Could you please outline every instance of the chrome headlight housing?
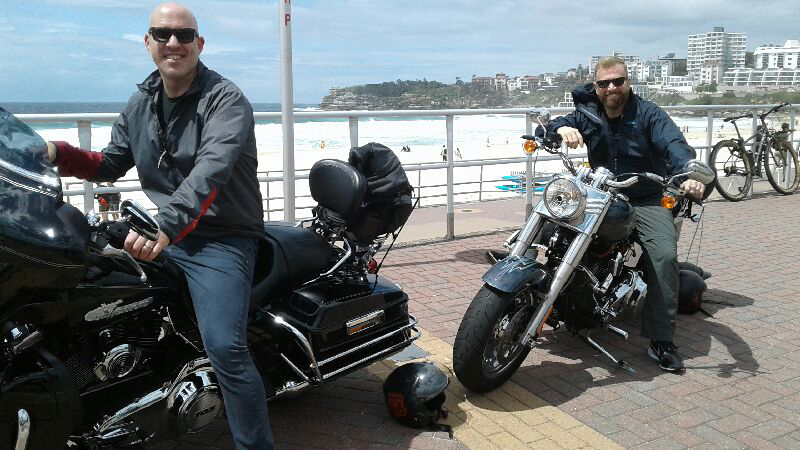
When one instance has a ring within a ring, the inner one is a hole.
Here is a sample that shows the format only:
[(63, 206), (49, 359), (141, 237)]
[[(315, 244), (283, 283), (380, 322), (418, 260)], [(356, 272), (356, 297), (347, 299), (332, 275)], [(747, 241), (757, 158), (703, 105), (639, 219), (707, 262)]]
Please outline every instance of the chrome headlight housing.
[(580, 183), (576, 183), (573, 179), (565, 177), (557, 177), (550, 182), (545, 188), (543, 192), (543, 202), (548, 212), (555, 218), (563, 220), (571, 220), (576, 218), (584, 212), (586, 204), (587, 193), (585, 187)]

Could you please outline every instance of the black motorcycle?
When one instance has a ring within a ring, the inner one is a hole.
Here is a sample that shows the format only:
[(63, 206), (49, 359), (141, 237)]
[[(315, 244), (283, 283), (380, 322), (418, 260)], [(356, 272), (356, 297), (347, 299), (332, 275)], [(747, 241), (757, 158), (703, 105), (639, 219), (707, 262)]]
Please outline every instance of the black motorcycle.
[[(541, 149), (560, 156), (567, 170), (566, 174), (556, 176), (545, 186), (541, 199), (532, 211), (523, 228), (512, 235), (506, 243), (510, 253), (498, 261), (483, 276), (484, 286), (476, 295), (466, 312), (458, 329), (453, 350), (454, 372), (465, 387), (477, 392), (491, 391), (509, 379), (527, 356), (546, 324), (555, 329), (564, 326), (625, 370), (634, 371), (625, 361), (617, 359), (590, 337), (591, 330), (604, 328), (624, 338), (629, 334), (612, 324), (613, 319), (645, 298), (647, 286), (643, 272), (634, 262), (637, 253), (634, 234), (635, 216), (633, 208), (620, 189), (642, 182), (656, 183), (666, 191), (662, 206), (691, 213), (678, 198), (683, 196), (678, 186), (678, 176), (667, 179), (652, 173), (623, 174), (616, 176), (605, 168), (574, 167), (570, 159), (559, 149), (560, 135), (551, 134), (546, 137), (525, 135), (527, 150)], [(694, 160), (689, 162), (680, 175), (708, 184), (714, 179), (713, 171), (704, 163)]]
[[(46, 157), (45, 142), (27, 126), (0, 107), (0, 448), (31, 449), (121, 447), (153, 443), (202, 430), (223, 412), (223, 403), (218, 383), (203, 348), (183, 274), (165, 257), (156, 262), (137, 261), (121, 248), (129, 229), (155, 240), (159, 226), (146, 209), (131, 200), (123, 202), (119, 221), (99, 221), (96, 216), (84, 217), (79, 210), (64, 201), (60, 179)], [(396, 239), (398, 231), (379, 226), (383, 208), (369, 210), (367, 178), (349, 163), (323, 159), (310, 170), (311, 194), (318, 203), (315, 217), (299, 224), (267, 223), (260, 246), (252, 292), (248, 334), (249, 347), (271, 398), (313, 387), (383, 359), (411, 344), (419, 335), (414, 318), (408, 314), (407, 297), (400, 286), (376, 274), (380, 267), (373, 258), (389, 238)], [(405, 217), (391, 217), (392, 222), (402, 224), (411, 212), (407, 207)], [(377, 226), (363, 227), (365, 212)]]

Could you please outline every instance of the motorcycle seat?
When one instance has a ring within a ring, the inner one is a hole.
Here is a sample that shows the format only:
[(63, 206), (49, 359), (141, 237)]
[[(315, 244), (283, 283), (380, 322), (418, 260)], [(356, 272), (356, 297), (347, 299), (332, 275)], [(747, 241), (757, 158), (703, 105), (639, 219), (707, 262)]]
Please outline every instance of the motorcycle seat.
[(250, 311), (255, 310), (266, 305), (288, 291), (318, 276), (330, 267), (336, 255), (335, 251), (327, 241), (310, 229), (299, 227), (287, 222), (266, 222), (264, 239), (260, 240), (257, 261), (254, 274), (250, 300)]

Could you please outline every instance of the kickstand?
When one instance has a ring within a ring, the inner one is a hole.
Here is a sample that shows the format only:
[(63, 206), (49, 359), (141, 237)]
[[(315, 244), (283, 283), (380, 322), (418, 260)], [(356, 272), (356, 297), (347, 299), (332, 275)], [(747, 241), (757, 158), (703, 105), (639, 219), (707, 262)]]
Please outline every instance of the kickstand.
[(624, 360), (618, 360), (612, 355), (604, 348), (595, 341), (589, 336), (590, 332), (591, 331), (587, 331), (585, 335), (578, 333), (581, 339), (595, 349), (599, 351), (608, 358), (612, 361), (619, 367), (627, 372), (633, 374), (637, 371)]

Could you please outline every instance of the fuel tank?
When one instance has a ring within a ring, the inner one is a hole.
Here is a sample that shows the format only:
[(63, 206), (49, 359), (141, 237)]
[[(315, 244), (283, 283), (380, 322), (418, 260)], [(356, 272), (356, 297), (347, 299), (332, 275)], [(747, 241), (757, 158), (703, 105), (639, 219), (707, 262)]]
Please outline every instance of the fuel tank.
[(603, 241), (610, 242), (617, 242), (622, 240), (629, 236), (634, 230), (636, 223), (636, 217), (634, 208), (626, 201), (618, 199), (613, 201), (598, 230), (598, 238)]

